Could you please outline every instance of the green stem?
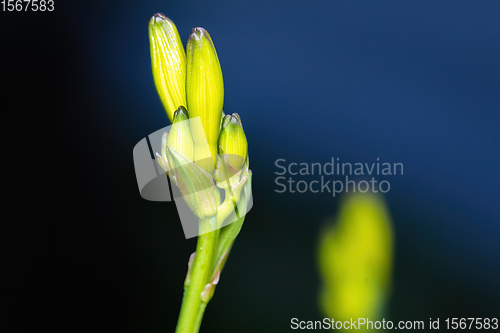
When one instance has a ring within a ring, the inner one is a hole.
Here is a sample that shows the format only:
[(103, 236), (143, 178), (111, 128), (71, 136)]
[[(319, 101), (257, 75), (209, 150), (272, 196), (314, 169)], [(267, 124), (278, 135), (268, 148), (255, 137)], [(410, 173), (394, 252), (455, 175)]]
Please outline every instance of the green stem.
[(202, 303), (201, 294), (206, 284), (210, 282), (212, 277), (212, 266), (216, 250), (215, 246), (217, 235), (217, 230), (204, 233), (208, 230), (214, 230), (216, 223), (216, 217), (200, 221), (200, 234), (198, 238), (196, 253), (190, 274), (189, 283), (185, 290), (185, 295), (183, 300), (175, 333), (197, 333), (201, 324), (203, 314), (206, 304)]
[(207, 305), (207, 303), (202, 302), (199, 310), (197, 320), (196, 318), (195, 328), (195, 332), (198, 332), (201, 325), (201, 324), (203, 317), (205, 309)]

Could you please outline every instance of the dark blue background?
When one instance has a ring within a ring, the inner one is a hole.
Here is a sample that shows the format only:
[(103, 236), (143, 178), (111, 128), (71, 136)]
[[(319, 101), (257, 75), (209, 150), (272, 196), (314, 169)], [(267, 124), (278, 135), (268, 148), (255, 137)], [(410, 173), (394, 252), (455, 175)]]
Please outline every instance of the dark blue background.
[[(195, 242), (185, 240), (172, 203), (147, 203), (139, 197), (133, 169), (132, 149), (141, 138), (169, 124), (154, 87), (150, 66), (147, 20), (160, 10), (175, 22), (184, 43), (195, 25), (206, 28), (214, 40), (225, 79), (225, 113), (239, 112), (247, 135), (254, 179), (254, 206), (240, 235), (204, 321), (204, 332), (288, 332), (291, 317), (312, 320), (322, 318), (315, 301), (319, 283), (315, 265), (315, 244), (321, 224), (336, 212), (337, 200), (326, 194), (276, 194), (274, 161), (280, 157), (290, 162), (329, 162), (332, 156), (353, 162), (391, 161), (404, 163), (404, 175), (391, 178), (391, 190), (386, 197), (393, 217), (396, 239), (394, 286), (389, 308), (390, 319), (426, 320), (430, 317), (484, 317), (500, 314), (498, 281), (500, 276), (499, 150), (500, 146), (500, 3), (496, 1), (282, 1), (222, 2), (114, 1), (67, 4), (57, 0), (55, 13), (2, 13), (2, 76), (10, 88), (2, 97), (11, 97), (16, 106), (10, 108), (17, 130), (28, 128), (36, 132), (37, 172), (23, 164), (37, 186), (38, 198), (53, 198), (36, 202), (53, 217), (46, 228), (28, 218), (30, 228), (13, 221), (12, 233), (23, 250), (11, 258), (14, 273), (12, 282), (24, 277), (29, 282), (10, 288), (12, 302), (7, 302), (9, 320), (22, 331), (29, 316), (61, 329), (99, 327), (122, 332), (173, 332), (180, 303), (186, 262)], [(32, 312), (33, 300), (49, 313), (60, 311), (67, 321)], [(19, 196), (22, 207), (32, 207), (32, 202)], [(13, 180), (7, 188), (24, 193)], [(22, 146), (29, 147), (33, 139), (28, 136)], [(49, 308), (42, 299), (55, 300)], [(15, 149), (8, 158), (20, 158)]]

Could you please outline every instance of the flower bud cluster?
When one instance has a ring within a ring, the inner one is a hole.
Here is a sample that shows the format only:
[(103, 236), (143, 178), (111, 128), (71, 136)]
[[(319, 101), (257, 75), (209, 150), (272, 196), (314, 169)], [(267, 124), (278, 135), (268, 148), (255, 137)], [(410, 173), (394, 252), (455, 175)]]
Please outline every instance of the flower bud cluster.
[(170, 131), (163, 136), (161, 154), (156, 156), (160, 165), (177, 185), (193, 212), (201, 218), (215, 216), (220, 199), (217, 187), (229, 189), (231, 193), (239, 193), (244, 184), (249, 177), (247, 149), (247, 142), (240, 116), (235, 113), (231, 115), (223, 115), (224, 87), (221, 67), (214, 44), (208, 32), (200, 27), (194, 28), (188, 40), (185, 51), (175, 24), (162, 14), (154, 14), (149, 23), (150, 50), (154, 82), (161, 101), (172, 124)]

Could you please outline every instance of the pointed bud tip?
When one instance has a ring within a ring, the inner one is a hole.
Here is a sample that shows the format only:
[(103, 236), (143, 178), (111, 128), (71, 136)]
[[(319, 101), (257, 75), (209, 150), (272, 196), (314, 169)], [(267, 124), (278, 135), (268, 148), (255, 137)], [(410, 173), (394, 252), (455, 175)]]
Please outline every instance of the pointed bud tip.
[(173, 123), (176, 123), (180, 121), (188, 120), (189, 118), (188, 112), (186, 108), (185, 107), (181, 105), (174, 113), (174, 116)]
[(241, 118), (238, 113), (234, 113), (233, 112), (232, 117), (236, 123), (237, 122), (241, 127), (242, 125)]
[(193, 28), (192, 32), (189, 38), (189, 40), (193, 39), (197, 41), (199, 41), (204, 38), (208, 39), (213, 45), (210, 35), (207, 30), (201, 27), (196, 27), (194, 28)]
[(227, 126), (230, 123), (231, 119), (231, 115), (225, 115), (222, 122), (222, 126), (223, 128)]
[(167, 17), (162, 13), (158, 13), (160, 12), (154, 14), (155, 19), (156, 18), (167, 19)]
[(206, 33), (207, 32), (204, 28), (200, 27), (196, 27), (192, 29), (192, 34), (194, 34), (198, 36), (200, 36)]
[(165, 20), (172, 22), (171, 20), (162, 13), (156, 13), (152, 16), (151, 21), (154, 22), (159, 22)]
[(225, 116), (222, 123), (222, 127), (226, 127), (229, 125), (237, 125), (242, 126), (241, 118), (240, 117), (237, 113), (233, 113), (233, 114)]
[(166, 23), (170, 25), (174, 25), (175, 26), (174, 22), (163, 14), (161, 13), (157, 13), (153, 15), (150, 20), (149, 23), (150, 26), (153, 27), (158, 24), (159, 25), (163, 23), (164, 24)]

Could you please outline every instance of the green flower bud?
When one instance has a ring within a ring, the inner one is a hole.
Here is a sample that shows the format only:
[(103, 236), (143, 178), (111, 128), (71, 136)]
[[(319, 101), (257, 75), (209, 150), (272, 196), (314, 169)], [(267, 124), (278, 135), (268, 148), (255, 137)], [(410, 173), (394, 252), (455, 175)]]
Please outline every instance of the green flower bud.
[(203, 131), (193, 132), (193, 138), (195, 145), (195, 162), (205, 158), (207, 154), (206, 145), (198, 145), (198, 143), (208, 143), (208, 147), (213, 161), (212, 166), (208, 167), (202, 166), (209, 174), (213, 171), (215, 164), (217, 152), (217, 142), (219, 135), (224, 96), (224, 89), (222, 73), (218, 57), (212, 40), (208, 32), (202, 28), (195, 28), (189, 38), (187, 45), (187, 68), (186, 83), (187, 105), (190, 114), (190, 118), (200, 117), (203, 127)]
[(174, 23), (162, 14), (158, 13), (149, 20), (149, 33), (151, 58), (153, 77), (158, 94), (170, 120), (172, 123), (174, 111), (180, 106), (187, 106), (185, 89), (186, 77), (186, 56), (183, 45), (176, 27)]
[(188, 113), (186, 109), (181, 105), (174, 113), (173, 123), (167, 137), (166, 146), (167, 146), (186, 156), (190, 160), (192, 161), (194, 157), (194, 146), (192, 138), (191, 131), (190, 122), (188, 118)]
[(229, 165), (236, 170), (241, 170), (247, 159), (247, 140), (242, 125), (240, 117), (236, 112), (231, 115), (226, 115), (223, 120), (222, 127), (218, 143), (219, 147), (219, 154), (227, 154)]

